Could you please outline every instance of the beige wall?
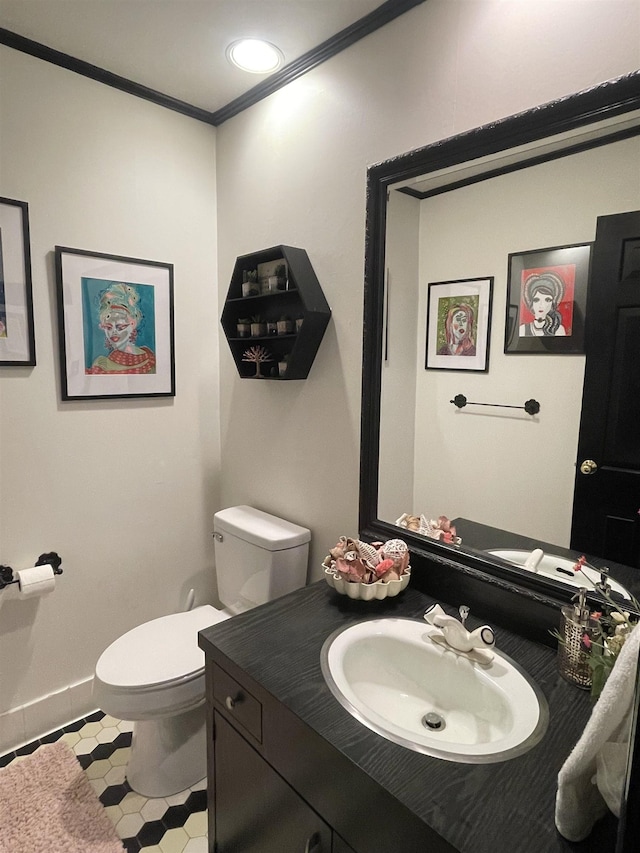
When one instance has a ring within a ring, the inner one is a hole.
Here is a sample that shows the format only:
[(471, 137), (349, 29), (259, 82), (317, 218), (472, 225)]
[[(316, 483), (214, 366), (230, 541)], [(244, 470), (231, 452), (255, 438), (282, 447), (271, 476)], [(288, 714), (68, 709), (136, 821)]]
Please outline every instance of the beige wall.
[(590, 86), (640, 67), (640, 7), (637, 2), (576, 2), (572, 0), (429, 0), (218, 129), (219, 291), (224, 293), (236, 255), (284, 242), (307, 250), (334, 314), (308, 380), (298, 383), (254, 383), (238, 380), (229, 352), (221, 351), (222, 503), (253, 502), (313, 528), (312, 573), (317, 578), (322, 557), (340, 534), (353, 534), (357, 529), (365, 190), (367, 165)]
[[(508, 253), (590, 242), (595, 238), (597, 217), (636, 209), (640, 203), (640, 137), (635, 137), (417, 201), (399, 192), (391, 192), (386, 232), (395, 238), (386, 256), (392, 282), (405, 270), (412, 253), (399, 244), (420, 221), (420, 272), (415, 272), (403, 294), (392, 287), (389, 314), (401, 328), (391, 349), (392, 363), (400, 345), (413, 341), (412, 365), (395, 374), (387, 363), (383, 365), (382, 424), (379, 517), (393, 522), (404, 510), (434, 518), (443, 513), (453, 518), (467, 518), (569, 548), (584, 366), (584, 355), (558, 355), (504, 354)], [(488, 373), (454, 370), (424, 370), (428, 283), (481, 277), (494, 277)], [(461, 412), (449, 403), (460, 392), (470, 400), (519, 406), (532, 397), (541, 402), (541, 414), (534, 418), (511, 409), (470, 407)], [(397, 473), (405, 470), (403, 485), (413, 486), (410, 499), (398, 488)], [(407, 441), (406, 422), (415, 427), (415, 446)], [(405, 414), (400, 428), (398, 414), (402, 407)], [(408, 219), (397, 203), (410, 210)], [(386, 386), (387, 373), (394, 379)]]
[[(0, 737), (18, 742), (20, 733), (61, 723), (87, 702), (86, 684), (101, 649), (129, 626), (181, 606), (191, 585), (201, 599), (213, 595), (211, 518), (217, 507), (246, 502), (312, 527), (312, 574), (338, 535), (357, 531), (365, 185), (368, 164), (633, 70), (640, 64), (639, 11), (637, 1), (430, 0), (214, 131), (203, 125), (7, 49), (0, 48), (0, 194), (30, 203), (38, 364), (35, 369), (2, 369), (0, 388), (0, 559), (17, 567), (29, 563), (43, 549), (58, 549), (66, 569), (53, 596), (36, 602), (17, 602), (5, 590), (0, 607), (0, 713)], [(177, 397), (173, 400), (61, 404), (59, 400), (56, 324), (51, 251), (56, 244), (175, 263)], [(225, 340), (219, 340), (219, 309), (237, 255), (281, 243), (306, 248), (334, 314), (309, 377), (305, 382), (252, 382), (238, 378)]]
[[(493, 306), (488, 374), (441, 370), (418, 371), (416, 387), (415, 508), (430, 517), (446, 516), (467, 518), (569, 548), (577, 448), (585, 362), (583, 355), (504, 354), (507, 285), (508, 253), (593, 242), (597, 217), (637, 209), (640, 205), (640, 138), (636, 137), (433, 197), (422, 202), (420, 293), (419, 318), (425, 318), (428, 282), (494, 275)], [(466, 408), (463, 412), (448, 403), (459, 392), (474, 401), (521, 405), (530, 398), (540, 401), (541, 411), (536, 417), (506, 409)], [(425, 322), (418, 322), (418, 352), (425, 351)]]
[(415, 431), (416, 375), (423, 370), (418, 351), (419, 259), (419, 243), (420, 201), (401, 192), (392, 192), (388, 200), (385, 258), (385, 293), (383, 353), (381, 376), (381, 403), (380, 424), (378, 517), (394, 522), (404, 513), (412, 513), (414, 505)]
[[(25, 569), (44, 551), (55, 550), (62, 556), (64, 572), (54, 593), (43, 599), (18, 600), (15, 586), (0, 593), (0, 750), (81, 714), (91, 705), (90, 682), (99, 653), (117, 636), (142, 621), (183, 607), (191, 586), (201, 601), (213, 597), (212, 513), (219, 507), (218, 302), (215, 280), (216, 238), (215, 129), (8, 49), (0, 47), (0, 195), (29, 202), (37, 367), (0, 369), (0, 562)], [(174, 263), (177, 397), (163, 399), (60, 402), (53, 249), (57, 245)]]

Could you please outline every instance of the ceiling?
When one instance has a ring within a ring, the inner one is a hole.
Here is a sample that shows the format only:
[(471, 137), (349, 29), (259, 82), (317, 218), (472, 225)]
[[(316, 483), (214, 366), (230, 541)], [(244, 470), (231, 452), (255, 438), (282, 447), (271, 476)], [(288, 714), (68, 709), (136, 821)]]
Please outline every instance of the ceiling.
[[(19, 46), (7, 36), (16, 35), (135, 83), (215, 116), (220, 110), (237, 101), (243, 101), (256, 86), (260, 89), (280, 75), (280, 86), (294, 78), (286, 70), (310, 52), (316, 52), (315, 61), (306, 70), (414, 5), (415, 0), (291, 0), (0, 0), (0, 43)], [(280, 71), (270, 77), (244, 72), (231, 65), (225, 55), (226, 45), (241, 37), (263, 38), (277, 45), (285, 55), (285, 75)], [(324, 43), (351, 27), (351, 40), (338, 39), (328, 55)], [(370, 23), (366, 31), (357, 25), (363, 18)], [(320, 46), (325, 47), (322, 55), (315, 50)]]

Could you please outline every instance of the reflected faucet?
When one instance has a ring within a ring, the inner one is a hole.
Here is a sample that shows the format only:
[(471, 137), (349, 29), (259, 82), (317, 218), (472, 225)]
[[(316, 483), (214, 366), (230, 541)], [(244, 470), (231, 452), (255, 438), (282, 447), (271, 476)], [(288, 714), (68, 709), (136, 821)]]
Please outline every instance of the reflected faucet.
[(525, 562), (524, 565), (525, 568), (530, 570), (534, 573), (538, 571), (538, 568), (544, 556), (543, 550), (539, 548), (533, 550)]

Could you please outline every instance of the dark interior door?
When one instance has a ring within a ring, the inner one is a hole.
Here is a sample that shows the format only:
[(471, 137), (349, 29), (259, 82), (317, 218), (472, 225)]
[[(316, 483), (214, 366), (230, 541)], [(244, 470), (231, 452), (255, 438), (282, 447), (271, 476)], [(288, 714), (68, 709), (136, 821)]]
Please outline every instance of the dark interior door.
[(571, 547), (600, 557), (640, 568), (640, 211), (598, 217), (592, 256), (586, 323), (586, 365), (576, 473), (571, 540)]

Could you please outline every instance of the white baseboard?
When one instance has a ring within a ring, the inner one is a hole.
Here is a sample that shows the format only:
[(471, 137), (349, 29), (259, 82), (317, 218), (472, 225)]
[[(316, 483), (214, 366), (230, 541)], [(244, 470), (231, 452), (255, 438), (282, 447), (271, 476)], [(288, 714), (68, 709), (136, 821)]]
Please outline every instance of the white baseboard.
[(93, 678), (91, 677), (33, 701), (0, 714), (0, 755), (14, 750), (96, 710), (92, 697)]

